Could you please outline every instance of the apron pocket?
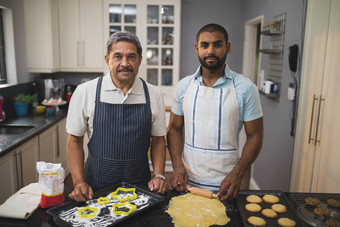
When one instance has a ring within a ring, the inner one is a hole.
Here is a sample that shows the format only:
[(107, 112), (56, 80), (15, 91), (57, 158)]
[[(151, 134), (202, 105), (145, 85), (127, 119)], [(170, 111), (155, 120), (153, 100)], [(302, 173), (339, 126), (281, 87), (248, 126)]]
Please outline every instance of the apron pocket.
[[(134, 183), (138, 183), (144, 180), (146, 174), (151, 174), (145, 171), (145, 161), (141, 158), (137, 159), (125, 160), (117, 160), (113, 159), (101, 158), (99, 164), (99, 172), (98, 176), (99, 182), (105, 185), (109, 185), (116, 184), (123, 182)], [(148, 169), (148, 164), (147, 167)]]

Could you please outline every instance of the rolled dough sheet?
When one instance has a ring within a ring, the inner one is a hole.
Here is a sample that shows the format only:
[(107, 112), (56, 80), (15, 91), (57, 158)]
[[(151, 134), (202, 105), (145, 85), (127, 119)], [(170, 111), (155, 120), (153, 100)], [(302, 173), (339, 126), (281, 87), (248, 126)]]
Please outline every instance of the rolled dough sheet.
[(172, 198), (169, 204), (169, 208), (166, 212), (172, 217), (172, 223), (174, 223), (175, 227), (197, 226), (206, 227), (213, 225), (224, 225), (228, 223), (230, 219), (226, 214), (226, 209), (224, 205), (219, 200), (215, 199), (211, 199), (189, 193)]

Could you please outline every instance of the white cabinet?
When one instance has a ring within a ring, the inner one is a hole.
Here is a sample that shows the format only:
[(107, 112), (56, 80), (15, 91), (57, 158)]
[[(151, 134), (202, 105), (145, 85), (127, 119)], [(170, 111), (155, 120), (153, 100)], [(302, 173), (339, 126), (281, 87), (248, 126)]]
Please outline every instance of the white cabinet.
[(338, 115), (340, 108), (338, 97), (340, 97), (340, 77), (337, 64), (340, 62), (340, 2), (336, 0), (328, 0), (322, 1), (312, 0), (308, 2), (303, 58), (299, 107), (293, 162), (290, 191), (328, 193), (339, 193), (340, 189), (340, 177), (339, 179), (340, 167), (339, 163), (340, 157), (339, 147), (340, 129), (340, 119)]
[(23, 187), (31, 183), (38, 181), (38, 175), (36, 169), (36, 163), (39, 157), (38, 135), (24, 144), (0, 158), (0, 172), (5, 174), (0, 174), (0, 181), (2, 185), (0, 192), (0, 204), (4, 202), (4, 201), (18, 190)]
[(136, 1), (128, 0), (124, 1), (118, 0), (104, 0), (104, 37), (106, 41), (113, 32), (124, 30), (132, 32), (137, 35), (143, 48), (143, 60), (140, 68), (139, 75), (148, 82), (157, 86), (161, 89), (166, 106), (171, 106), (172, 102), (172, 96), (175, 86), (179, 79), (180, 45), (180, 27), (181, 5), (181, 0), (175, 0), (171, 1), (163, 0), (142, 0)]
[(30, 0), (28, 1), (23, 1), (24, 5), (25, 25), (26, 52), (27, 56), (27, 63), (29, 72), (44, 73), (49, 73), (57, 71), (59, 68), (59, 54), (58, 13), (57, 0)]
[(59, 150), (58, 149), (58, 136), (57, 125), (54, 125), (40, 134), (39, 135), (39, 145), (40, 161), (55, 163)]
[(81, 72), (104, 72), (104, 62), (105, 48), (103, 37), (102, 24), (103, 20), (102, 16), (103, 14), (102, 1), (94, 0), (58, 0), (59, 9), (59, 24), (60, 32), (59, 30), (60, 48), (60, 71)]
[(57, 163), (61, 163), (65, 171), (65, 175), (67, 175), (69, 169), (68, 165), (67, 152), (67, 146), (68, 134), (66, 130), (66, 118), (62, 119), (57, 125), (58, 131), (58, 153), (57, 153), (55, 162)]

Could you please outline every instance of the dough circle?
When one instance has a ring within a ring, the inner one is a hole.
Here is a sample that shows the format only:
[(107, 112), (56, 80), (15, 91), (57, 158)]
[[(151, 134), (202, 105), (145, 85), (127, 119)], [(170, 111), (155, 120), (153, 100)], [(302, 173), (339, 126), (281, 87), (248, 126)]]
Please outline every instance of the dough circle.
[(213, 225), (224, 225), (228, 223), (230, 219), (226, 214), (226, 207), (222, 203), (222, 202), (216, 199), (211, 199), (189, 193), (182, 195), (172, 198), (169, 204), (169, 208), (165, 211), (172, 217), (172, 222), (176, 227), (197, 226), (205, 226), (207, 227)]

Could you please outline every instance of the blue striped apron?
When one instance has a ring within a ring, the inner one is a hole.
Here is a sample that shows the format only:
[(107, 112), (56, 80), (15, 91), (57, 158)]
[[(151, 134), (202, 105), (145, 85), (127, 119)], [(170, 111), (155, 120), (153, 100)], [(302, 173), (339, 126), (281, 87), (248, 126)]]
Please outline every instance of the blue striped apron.
[(85, 178), (87, 183), (95, 190), (113, 185), (124, 181), (129, 183), (136, 184), (147, 185), (151, 177), (150, 172), (147, 153), (149, 148), (150, 143), (152, 118), (148, 88), (144, 80), (142, 80), (145, 94), (146, 103), (136, 104), (113, 104), (101, 102), (100, 99), (102, 77), (100, 77), (97, 86), (96, 95), (96, 99), (93, 124), (93, 131), (89, 144), (88, 142), (89, 153), (85, 168)]
[(238, 139), (238, 125), (239, 111), (234, 82), (232, 81), (233, 86), (226, 88), (215, 88), (207, 87), (196, 84), (192, 80), (185, 95), (183, 104), (185, 127), (185, 141), (183, 151), (183, 161), (188, 171), (190, 185), (199, 187), (214, 191), (218, 191), (222, 181), (237, 163), (238, 159), (237, 143)]

